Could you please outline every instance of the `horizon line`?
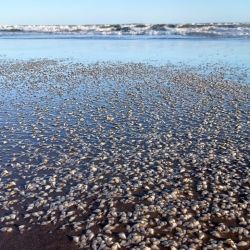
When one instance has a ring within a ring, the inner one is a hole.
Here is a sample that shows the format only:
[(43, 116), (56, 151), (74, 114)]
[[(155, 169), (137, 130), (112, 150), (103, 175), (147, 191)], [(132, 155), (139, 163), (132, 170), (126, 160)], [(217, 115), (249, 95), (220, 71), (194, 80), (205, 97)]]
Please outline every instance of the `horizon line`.
[(90, 23), (74, 24), (70, 23), (66, 24), (27, 24), (12, 24), (0, 23), (0, 25), (10, 25), (25, 26), (29, 25), (36, 26), (49, 26), (70, 25), (75, 26), (84, 25), (88, 26), (89, 25), (138, 25), (142, 24), (147, 25), (173, 25), (194, 24), (250, 24), (250, 21), (238, 22), (240, 21), (233, 22), (235, 21), (223, 21), (219, 22), (170, 22), (166, 23), (162, 22), (156, 23), (138, 22), (120, 23)]

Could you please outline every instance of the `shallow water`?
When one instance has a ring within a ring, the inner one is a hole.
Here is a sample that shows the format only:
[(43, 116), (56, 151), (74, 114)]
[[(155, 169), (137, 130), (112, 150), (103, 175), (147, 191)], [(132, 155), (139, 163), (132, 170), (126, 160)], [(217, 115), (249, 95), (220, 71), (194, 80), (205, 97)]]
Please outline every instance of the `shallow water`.
[(90, 38), (86, 38), (79, 36), (37, 36), (34, 35), (30, 36), (12, 36), (0, 38), (0, 55), (2, 58), (23, 59), (51, 58), (56, 59), (72, 59), (76, 61), (91, 63), (99, 61), (126, 62), (147, 62), (160, 64), (171, 63), (185, 63), (189, 64), (214, 63), (223, 63), (240, 66), (242, 65), (250, 67), (250, 39), (205, 39), (201, 38), (179, 39), (150, 39), (146, 37), (138, 39), (125, 37), (117, 39), (105, 38), (100, 39)]

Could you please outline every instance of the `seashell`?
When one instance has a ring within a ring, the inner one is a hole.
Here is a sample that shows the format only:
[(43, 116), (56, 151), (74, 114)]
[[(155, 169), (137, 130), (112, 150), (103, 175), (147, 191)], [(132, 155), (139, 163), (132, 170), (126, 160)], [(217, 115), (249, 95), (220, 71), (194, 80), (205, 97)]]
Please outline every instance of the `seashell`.
[(119, 184), (120, 182), (120, 178), (118, 177), (114, 177), (112, 180), (113, 183)]
[(233, 248), (233, 249), (237, 249), (237, 247), (235, 243), (232, 239), (227, 239), (226, 242), (226, 244)]
[(212, 235), (217, 238), (222, 238), (220, 233), (216, 231), (214, 231), (213, 230)]
[(13, 228), (9, 227), (4, 227), (0, 229), (1, 232), (5, 232), (9, 233), (13, 231)]
[(34, 204), (30, 204), (26, 210), (27, 211), (33, 210), (34, 208)]
[(91, 170), (92, 172), (96, 172), (97, 171), (97, 167), (93, 166), (92, 165)]
[(245, 241), (241, 241), (236, 245), (239, 247), (244, 247), (248, 246), (248, 243)]
[(88, 236), (88, 240), (90, 241), (95, 237), (94, 233), (91, 232)]
[(128, 239), (127, 238), (125, 234), (126, 233), (119, 233), (119, 237), (124, 240)]
[(72, 238), (75, 243), (79, 243), (80, 239), (80, 237), (78, 236), (73, 236)]
[(9, 183), (6, 185), (7, 190), (8, 188), (12, 188), (16, 186), (16, 183), (13, 181)]
[(114, 120), (114, 119), (112, 115), (107, 115), (106, 119), (108, 120), (106, 121), (113, 122)]
[(69, 222), (73, 222), (76, 218), (76, 216), (73, 216), (69, 218)]
[(23, 230), (25, 227), (25, 225), (22, 225), (18, 226), (19, 231), (20, 230)]
[(1, 174), (2, 177), (5, 177), (10, 175), (10, 173), (5, 169), (4, 169)]
[(117, 250), (121, 248), (120, 244), (118, 243), (114, 243), (116, 244), (112, 245), (111, 250)]

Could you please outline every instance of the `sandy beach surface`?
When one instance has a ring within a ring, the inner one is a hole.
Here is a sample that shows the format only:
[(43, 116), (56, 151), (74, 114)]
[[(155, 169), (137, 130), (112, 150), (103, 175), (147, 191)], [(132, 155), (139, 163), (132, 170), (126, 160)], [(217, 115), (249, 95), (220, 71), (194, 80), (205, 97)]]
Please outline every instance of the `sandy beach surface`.
[(198, 66), (174, 65), (169, 64), (158, 66), (141, 63), (104, 63), (86, 64), (52, 60), (0, 60), (0, 250), (69, 249), (147, 249), (250, 249), (250, 170), (249, 137), (250, 87), (243, 69), (217, 64), (203, 64)]

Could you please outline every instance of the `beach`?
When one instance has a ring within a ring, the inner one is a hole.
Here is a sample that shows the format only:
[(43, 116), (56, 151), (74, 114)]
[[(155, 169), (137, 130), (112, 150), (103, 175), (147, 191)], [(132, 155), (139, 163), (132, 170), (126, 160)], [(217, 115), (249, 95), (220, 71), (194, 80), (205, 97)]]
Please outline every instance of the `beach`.
[(9, 59), (3, 57), (0, 61), (0, 231), (0, 249), (113, 249), (250, 249), (249, 168), (249, 110), (250, 101), (249, 72), (245, 68), (221, 63), (200, 63), (192, 64), (98, 61), (89, 63), (55, 59)]

